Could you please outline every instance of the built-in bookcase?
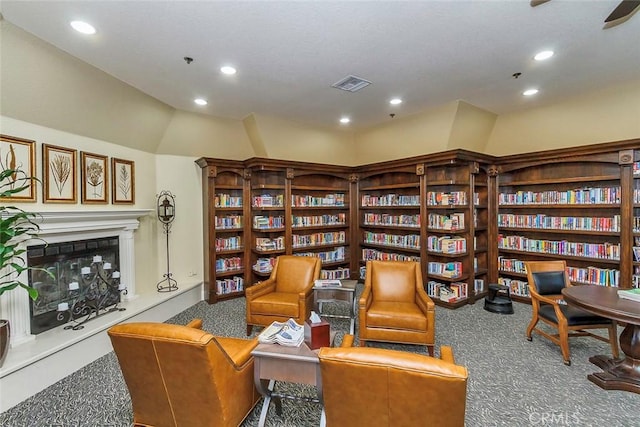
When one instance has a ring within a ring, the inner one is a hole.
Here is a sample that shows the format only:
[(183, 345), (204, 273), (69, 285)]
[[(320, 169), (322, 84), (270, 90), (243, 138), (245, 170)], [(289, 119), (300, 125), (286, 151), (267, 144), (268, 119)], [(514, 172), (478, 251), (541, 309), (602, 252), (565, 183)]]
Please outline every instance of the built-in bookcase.
[(633, 235), (632, 250), (632, 272), (631, 287), (640, 288), (640, 150), (636, 150), (634, 156), (634, 161), (632, 165), (632, 191), (631, 195), (632, 201), (632, 224), (631, 226)]

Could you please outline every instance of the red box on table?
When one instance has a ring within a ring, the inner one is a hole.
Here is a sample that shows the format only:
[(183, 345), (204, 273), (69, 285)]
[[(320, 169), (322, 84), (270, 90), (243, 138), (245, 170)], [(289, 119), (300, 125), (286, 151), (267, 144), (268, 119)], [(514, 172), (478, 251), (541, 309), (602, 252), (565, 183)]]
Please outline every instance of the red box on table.
[(330, 326), (328, 322), (324, 320), (313, 324), (308, 318), (304, 325), (304, 332), (305, 342), (310, 349), (314, 350), (323, 347), (330, 347)]

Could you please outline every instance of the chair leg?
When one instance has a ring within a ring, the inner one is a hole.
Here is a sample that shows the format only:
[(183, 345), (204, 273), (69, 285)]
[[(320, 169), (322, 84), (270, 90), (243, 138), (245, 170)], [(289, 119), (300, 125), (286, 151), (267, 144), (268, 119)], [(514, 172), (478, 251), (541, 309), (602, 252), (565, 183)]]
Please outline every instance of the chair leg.
[(568, 366), (571, 365), (569, 345), (568, 332), (567, 325), (560, 323), (558, 326), (558, 335), (560, 343), (561, 351), (563, 358), (564, 364)]
[(250, 336), (252, 331), (253, 325), (249, 324), (247, 324), (247, 336)]
[(434, 357), (434, 345), (426, 345), (429, 356)]
[(532, 341), (532, 332), (537, 324), (538, 322), (538, 318), (537, 315), (534, 319), (533, 317), (529, 324), (526, 331), (526, 338), (528, 341)]
[(360, 339), (359, 342), (359, 346), (362, 347), (366, 347), (366, 341), (362, 339)]
[(612, 323), (608, 329), (609, 331), (609, 341), (611, 346), (613, 358), (618, 359), (619, 357), (618, 339), (617, 332), (617, 322), (613, 321), (612, 322)]

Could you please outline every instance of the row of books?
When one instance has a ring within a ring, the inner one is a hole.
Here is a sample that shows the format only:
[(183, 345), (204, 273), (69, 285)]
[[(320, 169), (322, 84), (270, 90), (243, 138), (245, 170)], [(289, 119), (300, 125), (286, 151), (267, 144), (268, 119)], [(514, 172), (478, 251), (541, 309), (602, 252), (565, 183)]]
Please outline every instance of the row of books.
[(284, 194), (274, 194), (276, 195), (268, 194), (264, 194), (260, 195), (252, 196), (252, 207), (284, 207)]
[(326, 226), (333, 225), (346, 225), (346, 221), (347, 217), (346, 213), (340, 213), (336, 214), (330, 214), (311, 216), (300, 216), (292, 215), (292, 228), (299, 227)]
[(449, 262), (445, 263), (435, 262), (428, 262), (428, 273), (445, 277), (452, 278), (458, 277), (462, 275), (463, 271), (463, 267), (462, 262)]
[(448, 215), (444, 215), (433, 213), (428, 214), (428, 227), (432, 229), (449, 230), (461, 230), (465, 228), (465, 213), (453, 213)]
[(338, 268), (330, 270), (326, 270), (322, 269), (320, 274), (320, 278), (324, 280), (348, 279), (350, 278), (350, 270), (347, 266), (342, 268)]
[(511, 258), (507, 258), (499, 255), (498, 260), (499, 270), (507, 272), (510, 272), (522, 274), (526, 274), (525, 262), (518, 259)]
[(244, 287), (244, 279), (239, 276), (235, 276), (230, 278), (216, 280), (216, 284), (217, 294), (221, 295), (230, 293), (243, 291)]
[(217, 258), (215, 263), (216, 267), (216, 272), (219, 273), (236, 270), (239, 270), (243, 268), (242, 259), (241, 257), (229, 257), (227, 258)]
[(436, 252), (448, 254), (461, 254), (467, 251), (466, 239), (462, 237), (442, 236), (427, 236), (427, 248), (429, 252)]
[(256, 238), (256, 249), (263, 251), (278, 250), (285, 250), (285, 240), (284, 236), (274, 238)]
[(427, 193), (426, 201), (428, 206), (437, 206), (460, 205), (467, 205), (467, 193), (464, 191), (442, 192), (433, 192), (431, 191)]
[(319, 257), (323, 264), (326, 263), (340, 262), (346, 260), (346, 247), (341, 246), (332, 250), (323, 252), (301, 252), (293, 254), (299, 256), (312, 256)]
[(615, 269), (605, 269), (593, 267), (581, 268), (567, 266), (567, 272), (571, 281), (576, 282), (598, 285), (616, 287), (618, 286), (620, 277), (620, 271)]
[(531, 239), (523, 236), (505, 236), (501, 234), (498, 237), (498, 248), (501, 249), (515, 250), (529, 252), (565, 255), (570, 256), (603, 259), (614, 260), (620, 260), (620, 245), (615, 243), (594, 243), (562, 241), (544, 240)]
[(345, 193), (336, 193), (334, 194), (328, 194), (324, 196), (320, 197), (309, 195), (292, 195), (292, 207), (321, 207), (325, 206), (332, 207), (340, 207), (345, 206)]
[(430, 297), (438, 299), (445, 302), (451, 303), (468, 298), (467, 284), (463, 282), (456, 282), (449, 284), (445, 284), (434, 281), (428, 281), (426, 291)]
[(215, 238), (215, 251), (235, 250), (243, 248), (242, 237), (240, 236), (233, 236), (225, 238)]
[(346, 241), (346, 231), (339, 231), (337, 232), (333, 232), (317, 233), (305, 235), (292, 235), (292, 245), (294, 248), (307, 247), (312, 247), (317, 245), (338, 244), (344, 244)]
[[(640, 216), (637, 216), (633, 217), (633, 231), (639, 233), (640, 233)], [(640, 203), (639, 201), (638, 203)]]
[(363, 225), (382, 226), (393, 226), (398, 227), (419, 228), (421, 223), (419, 214), (409, 215), (396, 215), (372, 213), (364, 213), (363, 220)]
[(238, 229), (242, 228), (242, 215), (227, 215), (225, 216), (215, 216), (214, 220), (216, 229)]
[(362, 257), (363, 261), (372, 260), (382, 260), (405, 261), (413, 261), (420, 262), (420, 256), (413, 256), (402, 254), (385, 252), (373, 249), (362, 249)]
[(214, 205), (216, 208), (233, 207), (242, 207), (242, 196), (235, 196), (228, 194), (223, 193), (219, 193), (214, 196)]
[(285, 224), (284, 216), (266, 216), (258, 215), (253, 217), (253, 229), (270, 229), (274, 228), (275, 229), (284, 228)]
[(561, 230), (603, 231), (610, 232), (620, 232), (620, 215), (615, 215), (612, 217), (563, 217), (549, 216), (542, 214), (526, 215), (504, 214), (498, 214), (498, 227), (530, 228)]
[(258, 258), (252, 267), (253, 270), (260, 273), (270, 273), (275, 265), (276, 261), (276, 257), (272, 257), (266, 258), (262, 257)]
[(361, 207), (368, 207), (391, 206), (411, 206), (420, 207), (420, 199), (419, 195), (405, 195), (397, 194), (375, 195), (364, 194), (361, 198)]
[(515, 279), (503, 277), (498, 277), (498, 284), (504, 285), (510, 287), (510, 294), (525, 297), (530, 297), (528, 285), (526, 281)]
[(640, 162), (634, 162), (633, 165), (633, 175), (636, 176), (640, 176)]
[(633, 194), (633, 203), (637, 204), (640, 203), (640, 189), (634, 189)]
[(533, 191), (518, 191), (514, 193), (499, 193), (499, 205), (554, 204), (616, 204), (620, 203), (621, 187), (597, 187), (595, 188), (583, 188), (561, 191), (550, 190), (537, 192)]
[(420, 248), (420, 235), (398, 235), (383, 233), (376, 233), (365, 231), (363, 234), (363, 239), (364, 243), (376, 244), (388, 246), (402, 247), (416, 249)]

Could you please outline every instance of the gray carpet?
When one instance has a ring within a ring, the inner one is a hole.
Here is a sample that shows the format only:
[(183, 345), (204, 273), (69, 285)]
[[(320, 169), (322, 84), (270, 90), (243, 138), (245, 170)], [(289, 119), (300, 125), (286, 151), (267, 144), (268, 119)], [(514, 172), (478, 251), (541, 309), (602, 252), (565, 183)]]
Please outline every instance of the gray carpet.
[[(606, 344), (590, 338), (576, 338), (571, 341), (572, 366), (563, 365), (559, 347), (538, 336), (531, 342), (525, 341), (524, 332), (531, 315), (530, 305), (515, 303), (515, 315), (503, 315), (486, 312), (481, 302), (454, 310), (436, 307), (436, 346), (451, 345), (457, 362), (469, 368), (466, 426), (640, 426), (640, 395), (619, 391), (605, 391), (588, 381), (585, 376), (599, 369), (587, 361), (594, 354), (607, 354), (610, 350)], [(8, 427), (61, 426), (129, 426), (132, 420), (131, 403), (114, 354), (110, 353), (6, 412), (0, 415), (0, 425)], [(212, 305), (200, 302), (168, 321), (182, 325), (194, 318), (203, 318), (204, 329), (218, 335), (245, 337), (244, 299), (236, 299)], [(267, 426), (315, 426), (319, 424), (320, 408), (318, 404), (285, 400), (283, 404), (283, 417), (278, 417), (272, 404), (267, 422)], [(276, 387), (296, 394), (313, 395), (315, 390), (301, 385), (278, 383)], [(348, 320), (330, 319), (332, 330), (337, 331), (337, 345), (348, 328)], [(261, 401), (242, 425), (257, 426)], [(380, 347), (425, 352), (424, 347), (373, 344)], [(344, 312), (346, 305), (337, 303), (325, 305), (325, 311)], [(417, 425), (427, 425), (428, 413)]]

